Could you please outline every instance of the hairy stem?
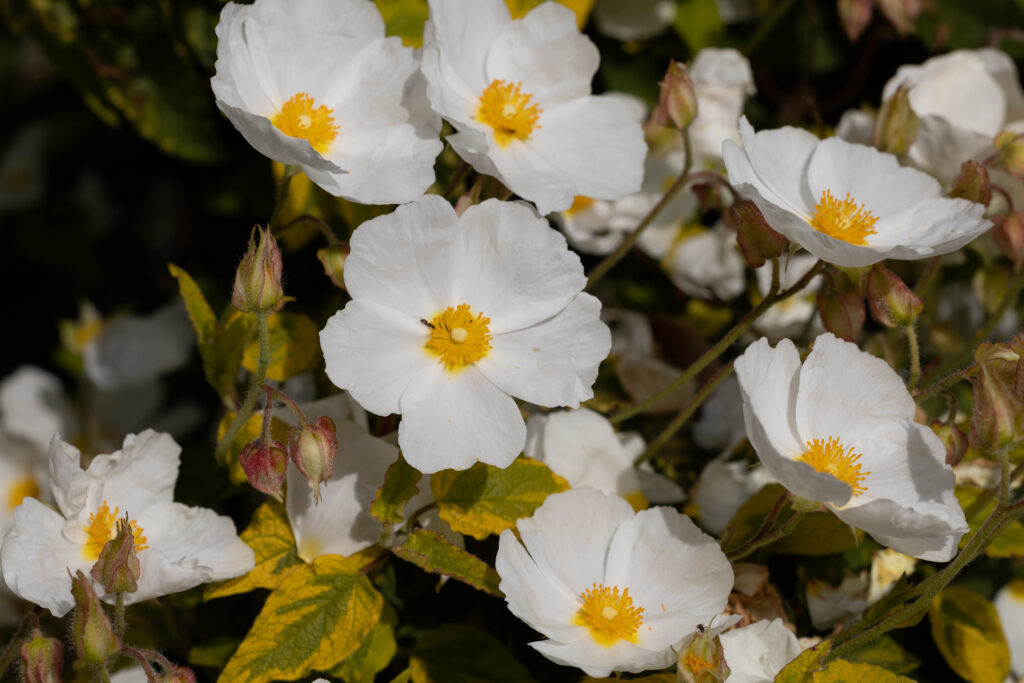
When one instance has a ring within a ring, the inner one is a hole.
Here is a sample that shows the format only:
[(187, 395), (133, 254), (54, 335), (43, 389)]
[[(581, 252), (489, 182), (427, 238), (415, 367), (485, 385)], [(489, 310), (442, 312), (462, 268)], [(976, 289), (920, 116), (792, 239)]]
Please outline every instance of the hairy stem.
[(235, 418), (230, 424), (215, 450), (215, 456), (218, 461), (222, 461), (229, 447), (234, 441), (242, 427), (248, 420), (254, 412), (261, 389), (265, 381), (270, 359), (269, 325), (268, 320), (269, 314), (265, 312), (256, 312), (259, 334), (259, 355), (257, 373)]

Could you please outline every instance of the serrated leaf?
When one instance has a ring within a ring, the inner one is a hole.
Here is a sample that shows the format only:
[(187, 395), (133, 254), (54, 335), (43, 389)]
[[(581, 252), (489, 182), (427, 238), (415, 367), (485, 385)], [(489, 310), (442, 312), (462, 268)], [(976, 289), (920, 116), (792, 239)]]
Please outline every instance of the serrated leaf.
[(467, 626), (450, 624), (442, 626), (424, 634), (412, 649), (409, 668), (413, 683), (524, 683), (533, 681), (528, 671), (498, 640), (484, 631)]
[[(963, 548), (970, 540), (974, 532), (993, 512), (997, 503), (997, 496), (991, 497), (987, 503), (975, 509), (975, 502), (984, 490), (974, 486), (957, 486), (955, 493), (960, 504), (967, 516), (967, 521), (972, 531), (961, 538), (959, 547)], [(1019, 520), (1013, 520), (985, 550), (985, 555), (994, 558), (1012, 558), (1017, 559), (1024, 558), (1024, 524)]]
[(384, 483), (378, 490), (374, 500), (371, 504), (369, 512), (380, 521), (392, 525), (400, 523), (404, 517), (404, 507), (408, 502), (418, 491), (418, 483), (422, 476), (420, 472), (408, 464), (400, 454), (398, 460), (386, 470)]
[[(260, 437), (262, 432), (263, 414), (260, 412), (252, 414), (239, 430), (234, 440), (229, 446), (225, 454), (225, 463), (228, 467), (231, 481), (236, 484), (244, 484), (248, 481), (245, 473), (240, 464), (239, 459), (242, 448), (248, 443)], [(270, 432), (271, 438), (287, 445), (289, 425), (276, 416), (272, 418)], [(228, 410), (224, 415), (219, 424), (217, 434), (218, 441), (222, 439), (228, 428), (235, 418), (237, 414)]]
[[(286, 312), (277, 312), (270, 315), (268, 321), (271, 355), (266, 378), (279, 382), (315, 369), (319, 359), (319, 328), (312, 320), (302, 314)], [(243, 367), (252, 372), (256, 372), (259, 358), (259, 344), (257, 340), (250, 343), (246, 349), (242, 362)]]
[(500, 578), (494, 568), (468, 552), (452, 544), (435, 532), (424, 529), (415, 529), (402, 544), (393, 548), (393, 552), (399, 557), (416, 565), (429, 572), (449, 576), (497, 597), (505, 597), (498, 587)]
[(244, 593), (258, 588), (277, 589), (294, 568), (304, 565), (296, 553), (296, 542), (287, 518), (285, 506), (275, 501), (267, 501), (256, 510), (248, 526), (240, 535), (241, 540), (253, 549), (256, 563), (254, 569), (242, 576), (206, 586), (204, 600)]
[(388, 666), (397, 651), (397, 645), (394, 634), (394, 629), (397, 624), (397, 616), (394, 611), (388, 604), (384, 603), (381, 619), (373, 628), (357, 650), (330, 671), (331, 675), (342, 679), (347, 683), (373, 683), (377, 674)]
[(262, 683), (278, 679), (292, 680), (306, 675), (313, 670), (328, 670), (357, 650), (360, 645), (380, 619), (383, 599), (364, 575), (353, 572), (342, 557), (327, 555), (316, 558), (307, 578), (288, 581), (271, 593), (249, 632), (217, 680), (224, 683)]
[(880, 667), (862, 663), (853, 663), (842, 660), (835, 660), (828, 663), (823, 670), (814, 672), (809, 679), (813, 683), (913, 683), (912, 679), (907, 678)]
[(846, 656), (847, 661), (855, 663), (863, 663), (879, 666), (897, 674), (907, 673), (917, 668), (921, 662), (916, 656), (901, 647), (891, 638), (884, 635), (865, 646), (854, 651)]
[(1010, 671), (1010, 654), (995, 607), (986, 599), (974, 592), (961, 586), (952, 586), (947, 588), (932, 601), (929, 611), (933, 639), (950, 667), (962, 677), (975, 683), (1001, 683)]
[(440, 517), (449, 524), (454, 531), (480, 539), (513, 527), (518, 519), (531, 516), (550, 494), (566, 490), (569, 484), (541, 462), (520, 456), (505, 470), (481, 462), (464, 471), (445, 470), (431, 475), (431, 488), (439, 507)]
[(813, 672), (821, 666), (823, 660), (831, 650), (832, 643), (829, 639), (821, 642), (806, 649), (779, 672), (774, 679), (775, 683), (804, 683), (809, 680)]

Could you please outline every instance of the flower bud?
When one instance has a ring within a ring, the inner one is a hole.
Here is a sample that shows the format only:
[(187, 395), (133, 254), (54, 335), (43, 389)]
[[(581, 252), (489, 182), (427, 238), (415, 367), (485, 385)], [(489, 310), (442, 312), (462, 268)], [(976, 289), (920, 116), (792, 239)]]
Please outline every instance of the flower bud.
[(875, 147), (885, 152), (898, 155), (905, 154), (910, 148), (916, 138), (919, 126), (919, 119), (911, 107), (909, 99), (909, 89), (906, 84), (902, 84), (893, 95), (882, 103), (875, 126), (873, 142)]
[(838, 0), (837, 8), (846, 34), (851, 41), (857, 40), (869, 23), (873, 13), (874, 0)]
[(133, 593), (137, 591), (137, 582), (140, 575), (140, 563), (136, 554), (134, 535), (127, 516), (118, 519), (115, 536), (104, 545), (99, 557), (91, 570), (91, 575), (104, 589), (107, 593), (126, 592)]
[(1000, 344), (982, 343), (975, 350), (975, 359), (977, 363), (977, 375), (973, 381), (974, 410), (969, 431), (969, 439), (971, 446), (980, 451), (990, 451), (1024, 438), (1024, 337), (1020, 336), (1009, 342)]
[(344, 265), (351, 248), (348, 244), (338, 244), (328, 247), (319, 249), (316, 254), (323, 266), (325, 273), (336, 287), (345, 289), (344, 280)]
[(163, 673), (156, 676), (155, 680), (161, 683), (196, 683), (196, 675), (190, 668), (181, 666), (172, 665), (169, 667), (165, 667)]
[(738, 245), (748, 266), (755, 269), (763, 266), (768, 259), (777, 258), (781, 255), (786, 244), (786, 238), (770, 227), (755, 204), (748, 200), (742, 200), (724, 211), (723, 218), (726, 224), (737, 231)]
[(973, 160), (968, 160), (961, 165), (961, 172), (950, 191), (949, 196), (953, 198), (962, 198), (988, 206), (991, 200), (992, 194), (988, 172), (985, 166)]
[(658, 107), (654, 114), (654, 118), (659, 124), (664, 125), (670, 124), (680, 130), (686, 129), (696, 117), (698, 104), (693, 82), (684, 64), (671, 60), (664, 77), (660, 84), (660, 94)]
[(278, 441), (274, 440), (265, 441), (261, 438), (250, 442), (243, 446), (239, 458), (239, 463), (253, 487), (283, 503), (282, 488), (289, 456), (286, 447)]
[(108, 616), (89, 580), (82, 571), (78, 570), (72, 581), (71, 591), (75, 601), (75, 611), (72, 624), (72, 640), (77, 656), (76, 664), (102, 665), (120, 649), (120, 641), (114, 633)]
[(883, 325), (890, 327), (900, 327), (912, 325), (923, 309), (923, 303), (897, 275), (879, 263), (872, 267), (866, 279), (866, 295), (874, 318)]
[(847, 341), (854, 342), (862, 330), (865, 319), (865, 311), (863, 298), (857, 293), (849, 291), (818, 295), (817, 304), (820, 317), (826, 330)]
[(932, 429), (942, 440), (946, 449), (946, 456), (945, 463), (951, 466), (955, 466), (960, 463), (966, 453), (969, 444), (967, 435), (956, 424), (946, 425), (936, 421), (932, 423)]
[(338, 446), (335, 425), (329, 417), (323, 416), (313, 422), (291, 428), (289, 432), (289, 454), (292, 460), (307, 479), (314, 492), (314, 497), (317, 502), (320, 498), (319, 484), (327, 481), (332, 475)]
[(1018, 266), (1024, 259), (1024, 212), (1015, 211), (1001, 217), (996, 221), (992, 231), (993, 238), (1003, 253), (1007, 256)]
[[(254, 312), (265, 312), (276, 309), (283, 296), (282, 281), (282, 257), (278, 245), (268, 229), (257, 227), (251, 233), (248, 250), (238, 268), (233, 289), (232, 304), (241, 311)], [(260, 237), (258, 246), (254, 237), (258, 231)]]
[(56, 639), (47, 637), (36, 627), (31, 637), (21, 644), (20, 655), (24, 680), (28, 683), (58, 683), (62, 681), (63, 658), (64, 648), (62, 643)]
[(924, 6), (924, 0), (876, 0), (882, 12), (902, 36), (914, 33), (915, 23)]
[(995, 145), (999, 153), (1000, 158), (1008, 171), (1019, 178), (1024, 178), (1024, 134), (1020, 134), (1010, 131), (1003, 131), (996, 136)]
[(725, 660), (724, 653), (717, 633), (713, 635), (710, 629), (701, 626), (692, 638), (684, 639), (680, 645), (680, 650), (676, 653), (678, 658), (677, 677), (678, 683), (719, 683), (729, 678), (730, 670)]

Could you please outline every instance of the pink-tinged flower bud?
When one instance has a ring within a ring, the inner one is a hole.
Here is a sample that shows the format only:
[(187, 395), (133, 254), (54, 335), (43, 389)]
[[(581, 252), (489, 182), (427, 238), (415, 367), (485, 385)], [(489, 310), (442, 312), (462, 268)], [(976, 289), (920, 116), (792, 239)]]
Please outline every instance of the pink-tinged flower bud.
[(977, 375), (973, 381), (974, 410), (969, 432), (970, 445), (980, 451), (991, 451), (1024, 438), (1024, 337), (1019, 336), (1010, 342), (997, 344), (983, 342), (975, 350), (975, 359), (977, 363)]
[(1024, 178), (1024, 134), (1020, 134), (1009, 131), (1003, 131), (996, 136), (995, 145), (1002, 161), (1008, 171), (1019, 178)]
[(728, 226), (737, 231), (738, 246), (748, 266), (752, 268), (760, 268), (769, 259), (777, 258), (782, 254), (787, 242), (785, 238), (769, 226), (755, 204), (748, 200), (741, 200), (724, 212), (723, 219)]
[(851, 41), (856, 41), (870, 22), (873, 12), (874, 0), (838, 0), (837, 8), (844, 30)]
[(283, 444), (275, 440), (266, 441), (261, 438), (248, 443), (242, 448), (239, 458), (239, 463), (253, 487), (283, 503), (282, 489), (289, 456), (287, 449)]
[(31, 637), (23, 642), (20, 649), (20, 657), (24, 679), (28, 683), (61, 683), (62, 677), (64, 646), (59, 640), (47, 637), (36, 627)]
[(338, 447), (335, 425), (329, 417), (323, 416), (313, 422), (291, 428), (289, 432), (289, 453), (292, 460), (307, 479), (314, 492), (314, 497), (317, 502), (320, 498), (319, 484), (328, 480), (332, 476)]
[(78, 570), (72, 581), (71, 591), (75, 601), (75, 610), (72, 625), (72, 642), (76, 652), (77, 662), (92, 665), (101, 665), (120, 650), (119, 638), (114, 634), (110, 620), (89, 580), (82, 571)]
[(965, 162), (961, 166), (961, 172), (950, 191), (949, 196), (953, 198), (962, 198), (988, 206), (991, 200), (992, 194), (989, 175), (986, 167), (978, 162), (970, 160)]
[(195, 674), (190, 668), (181, 666), (172, 665), (170, 668), (165, 668), (164, 672), (154, 679), (160, 683), (196, 683), (197, 679)]
[[(248, 250), (238, 268), (233, 289), (232, 304), (241, 311), (254, 312), (264, 312), (275, 310), (279, 305), (283, 297), (282, 280), (282, 256), (276, 241), (268, 229), (257, 227), (251, 233)], [(259, 232), (259, 242), (254, 238)]]
[(919, 127), (919, 119), (909, 103), (909, 87), (903, 83), (892, 96), (883, 102), (879, 111), (874, 130), (873, 142), (875, 147), (883, 151), (897, 155), (905, 154), (910, 148), (916, 138)]
[(684, 64), (671, 60), (664, 77), (660, 84), (660, 95), (658, 107), (654, 114), (655, 121), (663, 126), (669, 124), (682, 131), (689, 126), (696, 117), (698, 105), (693, 83)]
[(924, 7), (923, 0), (877, 0), (880, 10), (901, 35), (907, 35), (914, 32), (916, 21)]
[(946, 450), (946, 456), (945, 463), (951, 466), (955, 466), (960, 463), (966, 453), (969, 443), (967, 434), (955, 424), (947, 425), (933, 420), (931, 427), (944, 443)]
[(104, 589), (107, 593), (126, 592), (133, 593), (137, 591), (138, 586), (137, 582), (140, 575), (140, 563), (136, 554), (134, 534), (127, 516), (117, 520), (116, 535), (104, 545), (99, 557), (91, 570), (91, 575)]
[(995, 241), (1004, 254), (1018, 267), (1024, 259), (1024, 212), (1015, 211), (1001, 217), (996, 221), (992, 230), (992, 234)]
[(903, 281), (900, 277), (880, 264), (875, 264), (867, 275), (865, 284), (866, 294), (874, 319), (887, 327), (903, 327), (912, 325), (923, 309), (923, 303)]
[(861, 331), (865, 320), (865, 310), (863, 298), (859, 294), (849, 291), (818, 295), (817, 304), (820, 317), (826, 330), (847, 341), (855, 342)]
[(347, 244), (339, 244), (319, 249), (316, 254), (322, 265), (326, 274), (334, 285), (339, 288), (345, 289), (344, 280), (344, 267), (346, 259), (350, 252), (350, 246)]
[(680, 648), (676, 653), (678, 658), (677, 675), (677, 683), (720, 683), (726, 680), (730, 673), (718, 635), (711, 635), (710, 631), (703, 627), (699, 627), (698, 632), (690, 639), (684, 639), (680, 644)]

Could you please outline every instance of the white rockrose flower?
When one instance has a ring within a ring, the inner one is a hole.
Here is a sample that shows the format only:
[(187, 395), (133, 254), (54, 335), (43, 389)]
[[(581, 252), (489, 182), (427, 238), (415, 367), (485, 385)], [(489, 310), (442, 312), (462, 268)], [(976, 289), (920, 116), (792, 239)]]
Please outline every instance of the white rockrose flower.
[(883, 361), (827, 333), (819, 336), (803, 365), (794, 343), (784, 339), (773, 350), (764, 337), (750, 346), (734, 365), (743, 397), (747, 434), (765, 467), (791, 492), (802, 498), (826, 503), (843, 522), (864, 530), (882, 544), (919, 559), (946, 562), (955, 555), (960, 537), (968, 530), (963, 511), (953, 493), (955, 478), (951, 467), (945, 463), (945, 446), (929, 427), (914, 422), (915, 403), (898, 375)]
[(72, 409), (59, 378), (46, 371), (33, 365), (22, 365), (0, 382), (0, 433), (26, 441), (39, 455), (40, 460), (44, 463), (53, 435), (57, 433), (67, 434), (77, 432), (77, 426)]
[(516, 194), (535, 203), (541, 214), (568, 209), (577, 195), (610, 200), (638, 191), (641, 184), (646, 146), (632, 107), (618, 98), (591, 95), (591, 81), (600, 61), (597, 47), (578, 30), (574, 12), (552, 1), (538, 6), (521, 19), (512, 20), (504, 0), (430, 0), (430, 18), (425, 26), (422, 68), (431, 105), (459, 131), (447, 139), (459, 155), (481, 173), (497, 177)]
[(806, 598), (808, 610), (814, 628), (821, 631), (827, 631), (839, 623), (849, 623), (859, 618), (869, 604), (868, 596), (870, 584), (868, 572), (864, 571), (847, 575), (838, 586), (833, 586), (827, 582), (817, 579), (809, 579), (806, 586)]
[(564, 237), (524, 203), (490, 200), (467, 209), (460, 218), (442, 198), (428, 195), (389, 214), (364, 223), (354, 232), (345, 268), (345, 285), (353, 299), (328, 321), (320, 336), (328, 377), (373, 414), (401, 413), (398, 442), (407, 461), (422, 472), (466, 468), (478, 460), (501, 467), (511, 463), (525, 444), (526, 427), (513, 396), (539, 405), (575, 407), (593, 396), (591, 386), (611, 345), (609, 329), (599, 318), (601, 302), (582, 291), (586, 280), (579, 258), (568, 250)]
[(608, 419), (588, 408), (531, 415), (527, 422), (527, 436), (524, 454), (528, 457), (544, 462), (557, 474), (565, 478), (572, 487), (589, 486), (604, 493), (612, 493), (621, 496), (637, 510), (646, 508), (649, 503), (668, 504), (682, 501), (686, 495), (678, 485), (654, 471), (650, 464), (646, 462), (636, 469), (632, 463), (643, 452), (645, 445), (643, 438), (636, 432), (617, 433)]
[[(55, 616), (62, 616), (73, 607), (70, 574), (80, 570), (88, 574), (107, 541), (114, 537), (117, 518), (128, 515), (141, 568), (137, 592), (124, 595), (128, 604), (245, 574), (254, 567), (254, 552), (238, 538), (233, 521), (206, 508), (191, 507), (172, 501), (178, 472), (180, 447), (167, 435), (150, 430), (126, 437), (121, 451), (96, 456), (83, 471), (78, 450), (55, 435), (49, 450), (51, 489), (56, 509), (29, 497), (14, 511), (14, 523), (4, 540), (0, 555), (4, 578), (13, 593), (50, 610)], [(95, 586), (103, 599), (112, 602), (114, 598)]]
[(228, 3), (223, 8), (216, 31), (218, 37), (216, 73), (211, 81), (217, 105), (255, 150), (278, 162), (300, 166), (311, 180), (331, 194), (364, 204), (406, 203), (422, 195), (434, 181), (433, 163), (443, 146), (439, 138), (440, 118), (429, 109), (413, 49), (403, 46), (400, 38), (384, 36), (384, 23), (376, 6), (368, 0), (258, 0), (250, 5)]
[(549, 496), (532, 517), (517, 522), (518, 539), (512, 529), (502, 532), (495, 564), (510, 611), (547, 638), (530, 645), (556, 663), (578, 667), (592, 677), (606, 677), (613, 671), (637, 672), (666, 667), (676, 659), (671, 647), (724, 610), (734, 578), (732, 568), (715, 541), (701, 531), (686, 517), (669, 507), (652, 508), (635, 513), (623, 498), (584, 487)]
[(706, 465), (691, 493), (692, 514), (696, 516), (703, 528), (712, 534), (719, 535), (724, 531), (741, 506), (746, 502), (765, 485), (776, 482), (775, 477), (764, 467), (760, 465), (751, 466), (745, 461), (728, 462), (727, 457), (717, 457)]
[(756, 133), (744, 117), (739, 124), (743, 147), (726, 140), (723, 153), (730, 180), (742, 195), (754, 201), (771, 227), (826, 262), (846, 267), (867, 266), (888, 258), (915, 259), (952, 252), (991, 228), (991, 222), (983, 218), (985, 206), (967, 200), (944, 197), (939, 182), (923, 172), (900, 166), (896, 156), (834, 137), (821, 140), (805, 130), (789, 127)]
[(744, 627), (731, 630), (720, 636), (720, 641), (730, 673), (728, 679), (729, 683), (771, 683), (779, 672), (803, 651), (796, 637), (785, 625), (780, 618), (769, 620), (762, 620)]
[(1010, 650), (1011, 668), (1013, 675), (1018, 678), (1024, 678), (1024, 579), (1015, 578), (1002, 588), (996, 595), (993, 602), (998, 614), (1004, 635)]

